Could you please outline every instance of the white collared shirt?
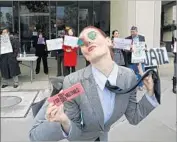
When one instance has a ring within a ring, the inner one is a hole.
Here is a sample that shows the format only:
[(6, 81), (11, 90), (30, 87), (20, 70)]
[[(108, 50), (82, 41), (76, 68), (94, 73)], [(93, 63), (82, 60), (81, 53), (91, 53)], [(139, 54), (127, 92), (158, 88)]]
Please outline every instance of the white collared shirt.
[(105, 87), (106, 82), (108, 79), (111, 85), (116, 85), (118, 71), (118, 67), (114, 62), (114, 66), (113, 69), (108, 77), (107, 77), (98, 70), (92, 66), (92, 72), (97, 85), (97, 87), (98, 95), (99, 95), (103, 110), (104, 114), (104, 123), (105, 123), (109, 120), (112, 115), (114, 107), (115, 101), (115, 93), (111, 92), (106, 88)]
[[(105, 86), (107, 80), (109, 80), (110, 84), (116, 86), (117, 77), (118, 73), (118, 66), (115, 62), (114, 65), (113, 69), (108, 77), (107, 77), (98, 70), (92, 66), (92, 72), (97, 85), (97, 88), (100, 99), (102, 106), (104, 114), (104, 123), (106, 123), (110, 118), (113, 112), (114, 108), (115, 100), (115, 96), (116, 94), (108, 90)], [(157, 107), (159, 105), (156, 99), (155, 95), (151, 96), (150, 96), (146, 93), (145, 95), (148, 101), (155, 107)]]
[[(114, 61), (114, 66), (109, 76), (107, 77), (98, 70), (92, 66), (92, 72), (97, 85), (98, 94), (100, 99), (103, 110), (104, 116), (104, 125), (111, 117), (114, 109), (115, 101), (115, 96), (116, 94), (108, 90), (105, 86), (107, 80), (109, 80), (110, 84), (116, 86), (118, 71), (118, 66)], [(149, 102), (155, 107), (159, 104), (158, 103), (155, 97), (155, 94), (154, 96), (150, 96), (146, 94), (147, 95), (145, 95)], [(71, 125), (70, 130), (68, 136), (61, 127), (63, 134), (63, 135), (66, 139), (70, 134), (72, 130), (72, 126)]]

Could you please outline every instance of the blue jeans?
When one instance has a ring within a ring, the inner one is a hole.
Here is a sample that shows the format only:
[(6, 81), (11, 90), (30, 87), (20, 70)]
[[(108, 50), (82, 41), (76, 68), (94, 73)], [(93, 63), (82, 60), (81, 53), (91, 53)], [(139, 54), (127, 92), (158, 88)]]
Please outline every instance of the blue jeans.
[[(134, 71), (136, 75), (137, 80), (139, 80), (141, 78), (141, 74), (140, 76), (138, 69), (137, 64), (129, 64), (129, 66), (128, 67)], [(145, 70), (144, 63), (140, 63), (142, 64), (142, 69), (144, 73)], [(139, 85), (139, 87), (142, 87), (143, 86), (143, 82), (142, 81)]]

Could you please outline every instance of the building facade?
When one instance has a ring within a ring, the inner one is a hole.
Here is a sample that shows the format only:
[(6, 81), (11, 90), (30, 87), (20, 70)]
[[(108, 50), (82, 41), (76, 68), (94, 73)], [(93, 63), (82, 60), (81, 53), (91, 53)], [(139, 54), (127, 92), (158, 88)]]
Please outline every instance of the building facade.
[(177, 10), (176, 1), (170, 1), (166, 2), (168, 1), (164, 2), (163, 1), (162, 10), (161, 18), (162, 16), (161, 25), (161, 41), (163, 41), (166, 45), (168, 51), (170, 52), (171, 50), (171, 45), (172, 37), (173, 37), (177, 38), (177, 24), (176, 20), (177, 16), (176, 17), (177, 13)]
[(31, 37), (37, 34), (35, 33), (40, 29), (44, 30), (45, 35), (48, 39), (52, 39), (57, 37), (64, 26), (70, 26), (74, 28), (76, 32), (76, 35), (79, 35), (80, 31), (85, 27), (89, 25), (93, 25), (100, 28), (109, 35), (111, 34), (112, 30), (118, 29), (121, 37), (125, 37), (130, 35), (130, 29), (133, 25), (138, 27), (138, 33), (145, 36), (148, 48), (159, 47), (160, 45), (160, 41), (163, 41), (161, 27), (162, 1), (148, 1), (116, 0), (112, 0), (108, 1), (0, 1), (0, 13), (1, 19), (0, 24), (8, 26), (12, 32), (18, 33), (19, 39), (22, 43), (27, 43), (27, 46), (30, 46)]
[(1, 25), (7, 25), (11, 31), (19, 33), (22, 39), (27, 34), (23, 35), (27, 29), (31, 32), (41, 29), (44, 30), (47, 37), (51, 38), (58, 32), (57, 29), (64, 25), (66, 26), (70, 26), (74, 28), (77, 35), (85, 26), (92, 25), (102, 28), (105, 32), (109, 32), (110, 10), (110, 1), (0, 1), (0, 7)]

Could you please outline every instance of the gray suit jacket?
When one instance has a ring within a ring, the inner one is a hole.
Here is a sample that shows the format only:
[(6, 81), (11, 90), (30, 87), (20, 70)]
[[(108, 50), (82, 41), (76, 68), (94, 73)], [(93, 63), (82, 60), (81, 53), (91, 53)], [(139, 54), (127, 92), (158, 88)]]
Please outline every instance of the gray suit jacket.
[[(103, 111), (97, 90), (96, 85), (91, 69), (91, 65), (87, 67), (76, 72), (71, 74), (64, 79), (63, 88), (65, 89), (69, 87), (78, 82), (82, 84), (85, 90), (85, 94), (79, 96), (70, 102), (65, 102), (65, 113), (67, 114), (71, 121), (72, 128), (70, 134), (67, 139), (70, 141), (95, 141), (99, 137), (101, 141), (108, 141), (108, 133), (112, 124), (116, 122), (124, 113), (130, 124), (136, 125), (150, 113), (154, 108), (151, 104), (146, 98), (145, 95), (137, 104), (136, 97), (136, 89), (130, 93), (121, 95), (117, 94), (115, 98), (115, 104), (112, 116), (105, 125), (104, 122), (104, 116)], [(56, 122), (51, 123), (51, 122), (46, 121), (45, 116), (47, 102), (42, 108), (36, 117), (34, 123), (30, 132), (30, 141), (58, 141), (64, 139), (60, 124)], [(136, 82), (136, 77), (133, 71), (127, 68), (119, 66), (118, 70), (117, 81), (117, 86), (123, 89), (129, 88), (133, 84)], [(83, 121), (83, 125), (81, 125)]]

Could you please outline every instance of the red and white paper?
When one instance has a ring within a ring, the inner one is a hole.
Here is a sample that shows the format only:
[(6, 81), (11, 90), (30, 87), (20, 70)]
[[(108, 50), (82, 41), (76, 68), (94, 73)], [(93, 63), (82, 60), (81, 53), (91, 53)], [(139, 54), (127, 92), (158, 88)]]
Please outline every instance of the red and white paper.
[(49, 98), (48, 101), (48, 102), (53, 103), (58, 106), (62, 104), (67, 101), (69, 101), (84, 93), (85, 92), (83, 87), (82, 87), (81, 83), (78, 83), (69, 88), (64, 90), (56, 95)]

